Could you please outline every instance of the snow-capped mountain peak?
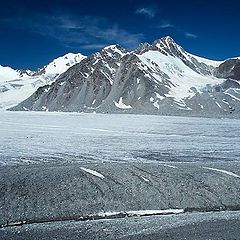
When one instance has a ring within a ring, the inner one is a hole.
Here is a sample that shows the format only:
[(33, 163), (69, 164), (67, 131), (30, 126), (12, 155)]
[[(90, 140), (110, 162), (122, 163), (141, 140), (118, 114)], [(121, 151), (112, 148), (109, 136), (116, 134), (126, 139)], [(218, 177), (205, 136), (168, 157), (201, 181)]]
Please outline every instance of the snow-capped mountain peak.
[[(40, 88), (27, 99), (11, 110), (68, 111), (90, 112), (94, 111), (104, 113), (125, 112), (176, 115), (225, 115), (240, 112), (240, 85), (238, 81), (240, 78), (240, 60), (236, 59), (230, 59), (223, 62), (219, 61), (214, 61), (202, 58), (189, 53), (176, 43), (170, 36), (158, 39), (151, 44), (147, 43), (142, 44), (135, 50), (129, 51), (117, 45), (111, 45), (99, 51), (84, 58), (80, 63), (75, 65), (56, 78), (50, 78), (49, 82), (51, 83)], [(54, 70), (59, 66), (66, 66), (72, 55), (59, 58), (43, 68), (42, 76), (54, 76)]]
[(172, 37), (168, 36), (164, 37), (163, 37), (154, 41), (153, 44), (154, 45), (158, 47), (159, 48), (161, 48), (163, 46), (167, 46), (169, 49), (170, 47), (168, 46), (172, 45), (177, 45), (177, 44), (173, 39)]
[(0, 65), (0, 83), (6, 81), (19, 78), (20, 76), (19, 72), (18, 71), (11, 68), (7, 66), (4, 66)]
[(70, 53), (69, 53), (65, 55), (57, 58), (55, 59), (47, 65), (37, 71), (36, 75), (40, 74), (55, 75), (59, 75), (66, 71), (68, 68), (78, 63), (87, 57), (79, 53), (78, 54)]
[(183, 48), (178, 45), (170, 36), (166, 36), (166, 37), (161, 38), (154, 41), (152, 45), (168, 54), (172, 55), (176, 55), (177, 52), (184, 52)]
[(51, 83), (56, 80), (57, 77), (67, 70), (72, 66), (82, 61), (86, 57), (79, 53), (75, 54), (73, 53), (69, 53), (65, 55), (57, 58), (51, 62), (47, 65), (37, 71), (23, 70), (16, 70), (9, 67), (5, 67), (0, 65), (0, 108), (7, 108), (15, 105), (19, 103), (31, 95), (37, 88)]
[(193, 61), (193, 58), (199, 62), (205, 64), (209, 66), (217, 67), (223, 62), (221, 61), (211, 60), (201, 57), (199, 57), (190, 53), (189, 53), (185, 50), (179, 45), (169, 36), (165, 37), (164, 37), (155, 41), (154, 41), (153, 45), (157, 47), (159, 49), (173, 56), (179, 57), (183, 59), (187, 59), (189, 61)]
[(113, 45), (110, 45), (103, 48), (102, 51), (105, 51), (109, 53), (107, 54), (117, 54), (121, 56), (122, 58), (126, 53), (127, 55), (128, 51), (119, 45), (117, 44)]
[(114, 45), (109, 45), (103, 48), (105, 50), (110, 50), (108, 49), (114, 50), (119, 48), (121, 47), (117, 44), (112, 44)]

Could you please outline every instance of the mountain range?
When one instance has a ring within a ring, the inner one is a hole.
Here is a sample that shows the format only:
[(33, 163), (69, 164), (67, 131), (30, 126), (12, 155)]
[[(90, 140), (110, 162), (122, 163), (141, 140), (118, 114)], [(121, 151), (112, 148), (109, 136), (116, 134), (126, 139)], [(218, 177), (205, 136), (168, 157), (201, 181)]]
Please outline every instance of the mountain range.
[[(239, 117), (240, 109), (240, 57), (232, 58), (222, 61), (214, 61), (199, 57), (187, 52), (168, 36), (157, 40), (151, 44), (147, 43), (141, 44), (137, 49), (130, 51), (118, 45), (112, 45), (104, 48), (100, 51), (86, 57), (80, 54), (71, 54), (55, 60), (51, 63), (35, 72), (28, 71), (16, 71), (12, 73), (3, 74), (0, 67), (0, 104), (10, 106), (2, 101), (2, 95), (16, 91), (21, 98), (14, 100), (9, 97), (9, 103), (16, 104), (9, 110), (42, 111), (67, 111), (86, 112), (151, 114), (218, 117), (219, 116)], [(25, 94), (25, 88), (29, 89), (31, 84), (31, 90)]]

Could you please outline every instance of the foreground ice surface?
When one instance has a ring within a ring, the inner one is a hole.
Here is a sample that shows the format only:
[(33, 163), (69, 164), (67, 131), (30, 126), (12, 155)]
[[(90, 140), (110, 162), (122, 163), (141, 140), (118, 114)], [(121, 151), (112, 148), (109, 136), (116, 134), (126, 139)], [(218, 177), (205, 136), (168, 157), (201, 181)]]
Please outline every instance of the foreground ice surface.
[(126, 218), (122, 219), (79, 222), (73, 221), (42, 224), (37, 224), (25, 225), (18, 227), (12, 227), (4, 230), (0, 229), (0, 236), (6, 239), (18, 240), (19, 239), (26, 239), (45, 240), (52, 239), (71, 240), (82, 239), (87, 240), (98, 239), (111, 240), (109, 239), (143, 240), (147, 239), (156, 240), (164, 239), (173, 240), (204, 240), (208, 239), (215, 240), (237, 240), (240, 233), (239, 222), (240, 224), (240, 212), (222, 212), (218, 213), (197, 213), (162, 216), (161, 217), (157, 216), (132, 218)]
[(63, 113), (31, 112), (6, 112), (2, 111), (0, 114), (0, 165), (35, 163), (46, 162), (63, 162), (82, 161), (86, 162), (111, 161), (123, 162), (136, 161), (189, 162), (202, 161), (206, 162), (221, 161), (239, 161), (240, 155), (240, 120), (230, 119), (218, 119), (173, 117), (138, 115), (118, 115)]
[[(225, 210), (239, 210), (240, 177), (240, 120), (130, 115), (114, 115), (90, 114), (34, 112), (2, 112), (0, 114), (0, 217), (0, 225), (9, 226), (0, 230), (0, 239), (56, 239), (85, 239), (226, 239), (231, 239), (235, 236), (239, 236), (239, 212), (197, 213), (182, 213), (183, 209), (192, 211)], [(79, 222), (70, 220), (78, 219), (83, 216), (98, 216), (110, 217), (123, 212), (134, 217), (118, 219)], [(146, 217), (146, 215), (164, 214), (169, 212), (172, 216), (156, 217)], [(15, 227), (10, 224), (26, 223), (22, 226)]]

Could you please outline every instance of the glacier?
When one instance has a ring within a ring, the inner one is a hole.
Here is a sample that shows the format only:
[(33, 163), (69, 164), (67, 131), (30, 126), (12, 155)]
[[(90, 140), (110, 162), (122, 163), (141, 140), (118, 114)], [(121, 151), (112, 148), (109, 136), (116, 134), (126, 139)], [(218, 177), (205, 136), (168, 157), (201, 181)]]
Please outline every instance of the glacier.
[[(0, 174), (1, 178), (0, 193), (0, 238), (7, 239), (29, 239), (31, 235), (34, 239), (51, 238), (55, 233), (66, 239), (74, 239), (78, 236), (85, 239), (92, 239), (96, 236), (106, 239), (119, 238), (124, 236), (128, 239), (138, 239), (156, 235), (156, 239), (167, 231), (174, 240), (174, 233), (178, 236), (206, 236), (200, 231), (204, 231), (208, 237), (213, 232), (217, 237), (224, 236), (231, 238), (239, 231), (239, 196), (240, 190), (239, 179), (240, 173), (239, 132), (240, 120), (223, 118), (208, 118), (121, 114), (101, 114), (58, 112), (23, 112), (1, 111), (0, 116)], [(218, 229), (224, 229), (222, 224), (232, 230), (225, 233)], [(103, 229), (111, 229), (107, 234)], [(146, 231), (142, 232), (143, 226)]]

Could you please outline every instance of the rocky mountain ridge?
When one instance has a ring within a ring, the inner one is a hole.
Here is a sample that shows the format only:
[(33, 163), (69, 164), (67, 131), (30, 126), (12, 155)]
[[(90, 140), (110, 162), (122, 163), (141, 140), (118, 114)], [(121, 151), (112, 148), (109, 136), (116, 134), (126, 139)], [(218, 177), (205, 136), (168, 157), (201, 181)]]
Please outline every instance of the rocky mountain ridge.
[(54, 83), (39, 88), (32, 96), (10, 110), (57, 111), (97, 112), (104, 113), (129, 113), (175, 115), (200, 116), (238, 116), (240, 108), (239, 60), (238, 58), (230, 59), (223, 61), (214, 61), (198, 57), (187, 52), (181, 47), (170, 37), (165, 37), (155, 41), (151, 44), (146, 43), (139, 46), (136, 50), (132, 51), (127, 50), (117, 45), (113, 45), (105, 48), (100, 51), (89, 56), (60, 75)]

